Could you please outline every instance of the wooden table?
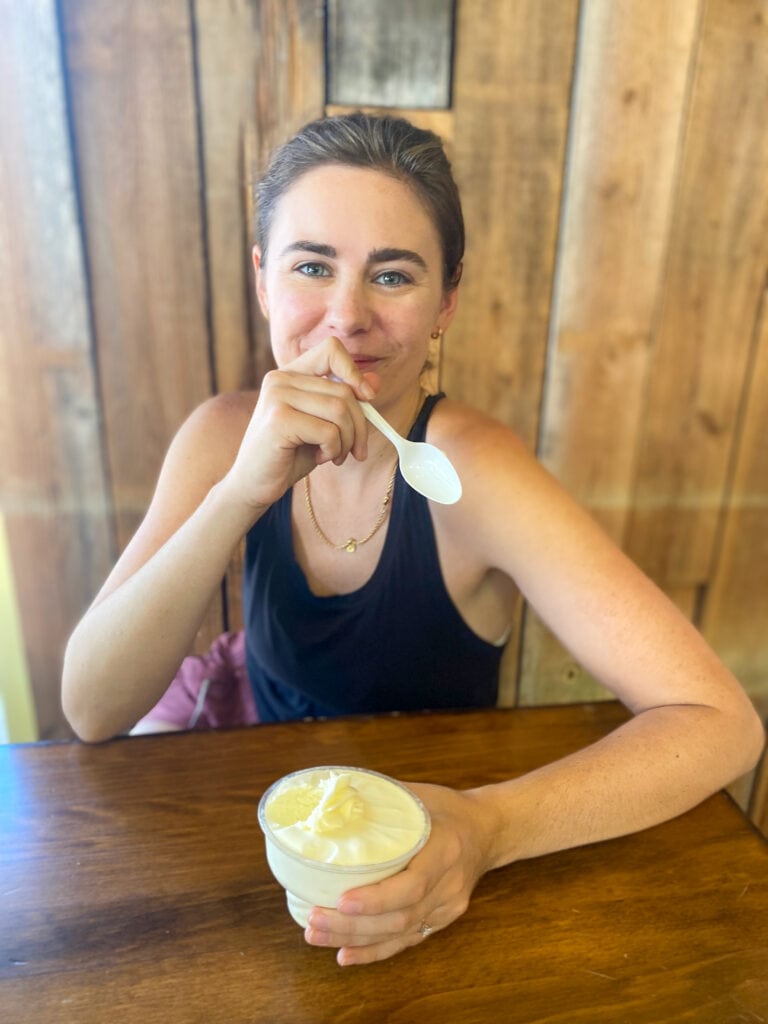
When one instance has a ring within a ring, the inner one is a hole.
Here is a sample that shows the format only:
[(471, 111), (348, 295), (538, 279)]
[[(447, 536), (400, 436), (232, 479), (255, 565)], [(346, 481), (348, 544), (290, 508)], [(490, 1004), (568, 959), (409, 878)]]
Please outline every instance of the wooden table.
[(524, 1022), (528, 1024), (675, 1024), (731, 1024), (768, 1021), (768, 847), (729, 798), (720, 793), (680, 819), (637, 835), (509, 866), (483, 878), (465, 917), (406, 953), (375, 966), (340, 969), (331, 950), (308, 947), (285, 909), (284, 894), (269, 874), (256, 818), (257, 799), (272, 779), (300, 767), (338, 762), (375, 768), (398, 777), (463, 787), (506, 779), (589, 743), (626, 718), (620, 706), (610, 705), (411, 715), (255, 727), (241, 730), (122, 739), (95, 748), (73, 743), (0, 748), (0, 1020), (5, 1024), (172, 1024), (176, 1022), (292, 1024), (405, 1024), (409, 1022)]

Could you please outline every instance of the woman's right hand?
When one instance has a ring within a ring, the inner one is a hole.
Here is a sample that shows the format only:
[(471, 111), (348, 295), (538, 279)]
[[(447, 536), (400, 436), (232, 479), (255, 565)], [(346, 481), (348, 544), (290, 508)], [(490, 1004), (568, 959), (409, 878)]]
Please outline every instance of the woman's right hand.
[(258, 400), (235, 460), (226, 478), (226, 484), (241, 500), (254, 509), (264, 509), (272, 504), (316, 466), (330, 461), (339, 466), (350, 454), (359, 461), (367, 457), (367, 425), (358, 401), (372, 399), (375, 389), (337, 338), (330, 337), (288, 364), (265, 375)]

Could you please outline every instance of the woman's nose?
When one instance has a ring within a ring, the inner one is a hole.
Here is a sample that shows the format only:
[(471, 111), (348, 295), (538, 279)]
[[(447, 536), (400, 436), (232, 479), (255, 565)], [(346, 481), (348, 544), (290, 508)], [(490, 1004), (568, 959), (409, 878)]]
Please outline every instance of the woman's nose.
[(336, 334), (351, 335), (360, 331), (368, 330), (371, 319), (371, 310), (364, 283), (356, 281), (348, 281), (338, 280), (329, 298), (329, 303), (327, 311), (328, 327)]

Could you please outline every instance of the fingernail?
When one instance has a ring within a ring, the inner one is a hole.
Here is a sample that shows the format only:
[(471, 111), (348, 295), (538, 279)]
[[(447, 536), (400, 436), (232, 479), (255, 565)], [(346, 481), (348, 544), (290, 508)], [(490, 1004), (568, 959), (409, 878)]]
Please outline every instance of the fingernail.
[(320, 930), (329, 930), (329, 925), (328, 920), (325, 914), (317, 910), (312, 910), (308, 916), (308, 922), (311, 927)]
[(305, 939), (309, 944), (317, 946), (327, 946), (330, 942), (330, 936), (328, 932), (316, 930), (310, 927), (305, 930)]
[(372, 386), (368, 382), (364, 380), (359, 389), (366, 399), (370, 399), (375, 396), (375, 392)]

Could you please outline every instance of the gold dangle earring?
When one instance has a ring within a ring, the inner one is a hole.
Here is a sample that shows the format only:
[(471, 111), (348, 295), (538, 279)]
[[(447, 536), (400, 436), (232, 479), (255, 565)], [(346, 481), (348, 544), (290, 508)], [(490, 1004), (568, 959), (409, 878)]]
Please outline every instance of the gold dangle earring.
[(420, 380), (423, 390), (429, 394), (437, 394), (440, 389), (441, 364), (443, 328), (439, 326), (429, 334), (431, 342), (428, 348), (427, 357)]

